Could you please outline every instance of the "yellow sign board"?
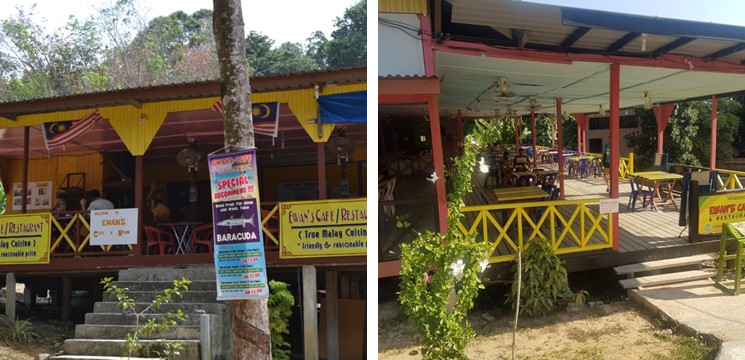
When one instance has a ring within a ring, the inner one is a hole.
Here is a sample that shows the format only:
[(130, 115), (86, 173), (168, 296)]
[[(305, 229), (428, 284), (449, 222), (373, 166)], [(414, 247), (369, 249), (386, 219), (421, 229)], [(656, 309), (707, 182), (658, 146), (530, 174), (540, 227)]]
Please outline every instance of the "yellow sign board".
[(0, 265), (19, 264), (49, 264), (51, 217), (51, 213), (38, 213), (34, 214), (0, 215)]
[(728, 194), (721, 194), (703, 195), (699, 197), (699, 234), (703, 235), (715, 233), (721, 233), (723, 223), (735, 223), (745, 221), (745, 192), (736, 192)]
[(342, 256), (366, 256), (367, 246), (367, 206), (365, 197), (354, 199), (341, 199), (279, 203), (280, 223), (280, 258), (284, 259), (295, 258), (316, 258)]

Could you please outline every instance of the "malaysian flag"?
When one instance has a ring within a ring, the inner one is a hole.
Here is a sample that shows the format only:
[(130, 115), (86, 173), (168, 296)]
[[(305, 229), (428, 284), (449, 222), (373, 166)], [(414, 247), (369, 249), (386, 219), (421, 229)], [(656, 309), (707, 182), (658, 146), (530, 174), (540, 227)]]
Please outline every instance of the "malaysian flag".
[[(272, 102), (270, 103), (256, 103), (252, 104), (252, 113), (254, 133), (275, 137), (278, 137), (279, 119), (279, 102)], [(221, 100), (218, 100), (210, 109), (223, 114), (223, 109)]]
[(62, 145), (75, 139), (82, 135), (94, 126), (98, 121), (102, 119), (97, 109), (95, 111), (81, 119), (76, 121), (66, 121), (43, 123), (44, 141), (45, 139), (46, 148), (49, 150), (54, 147)]

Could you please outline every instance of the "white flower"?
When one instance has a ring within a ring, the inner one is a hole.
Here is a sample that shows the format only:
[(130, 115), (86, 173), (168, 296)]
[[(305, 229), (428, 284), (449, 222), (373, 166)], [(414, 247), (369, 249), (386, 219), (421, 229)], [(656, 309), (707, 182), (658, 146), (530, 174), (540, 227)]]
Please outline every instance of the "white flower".
[(484, 173), (488, 173), (489, 171), (489, 166), (483, 163), (481, 163), (480, 162), (479, 167), (480, 172)]
[(479, 264), (481, 268), (481, 272), (485, 271), (489, 264), (489, 260), (487, 259), (483, 259)]
[(437, 172), (433, 172), (432, 175), (426, 180), (433, 182), (431, 183), (435, 183), (439, 178), (436, 173)]
[(452, 271), (452, 275), (459, 281), (463, 278), (465, 265), (462, 260), (457, 260), (457, 262), (451, 264), (450, 267)]

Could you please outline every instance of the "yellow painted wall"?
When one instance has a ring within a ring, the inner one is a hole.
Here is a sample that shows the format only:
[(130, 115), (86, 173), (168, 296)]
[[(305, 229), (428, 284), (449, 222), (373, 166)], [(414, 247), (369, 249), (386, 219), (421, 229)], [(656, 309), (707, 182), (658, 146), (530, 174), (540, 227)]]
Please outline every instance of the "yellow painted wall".
[[(80, 172), (86, 173), (84, 190), (98, 189), (102, 190), (103, 167), (102, 163), (103, 159), (98, 153), (78, 156), (55, 156), (43, 159), (29, 160), (28, 182), (47, 181), (52, 181), (53, 192), (52, 199), (56, 198), (57, 191), (65, 179), (65, 174)], [(5, 160), (2, 165), (4, 180), (8, 182), (6, 190), (12, 188), (13, 184), (22, 182), (23, 161), (19, 160)], [(12, 196), (6, 199), (6, 213), (20, 213), (20, 211), (12, 211)], [(45, 212), (41, 210), (28, 212)]]
[(395, 13), (418, 14), (427, 14), (427, 0), (379, 0), (378, 5), (378, 13)]

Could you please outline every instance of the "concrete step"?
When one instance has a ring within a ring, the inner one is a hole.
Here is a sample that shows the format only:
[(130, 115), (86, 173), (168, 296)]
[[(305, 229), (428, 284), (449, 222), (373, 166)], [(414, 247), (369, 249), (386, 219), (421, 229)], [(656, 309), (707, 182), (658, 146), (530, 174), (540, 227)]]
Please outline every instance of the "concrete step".
[[(75, 326), (75, 339), (125, 339), (128, 333), (132, 332), (134, 327), (130, 325), (106, 325), (84, 324), (79, 324)], [(198, 340), (200, 337), (200, 326), (179, 326), (174, 328), (169, 332), (153, 334), (142, 338), (148, 339), (190, 340)]]
[[(217, 301), (217, 293), (215, 289), (211, 291), (190, 291), (182, 292), (181, 296), (173, 295), (171, 301), (173, 303), (213, 303)], [(163, 295), (163, 291), (127, 291), (126, 293), (130, 298), (135, 300), (138, 303), (150, 303), (159, 295)], [(117, 300), (115, 294), (105, 293), (103, 297), (103, 301), (111, 301), (113, 302)]]
[[(80, 359), (102, 359), (102, 357), (126, 358), (127, 353), (125, 340), (77, 339), (69, 339), (64, 342), (63, 348), (65, 356), (76, 356)], [(157, 354), (153, 351), (162, 351), (166, 342), (175, 342), (171, 340), (141, 340), (143, 347), (139, 353), (131, 355), (143, 358), (157, 358)], [(190, 359), (199, 359), (199, 340), (179, 340), (182, 344), (183, 348), (178, 356), (172, 358), (185, 360)]]
[(619, 282), (624, 289), (628, 289), (642, 287), (647, 287), (659, 285), (669, 284), (687, 281), (710, 278), (716, 275), (716, 271), (711, 269), (706, 269), (702, 270), (696, 270), (679, 272), (647, 276), (643, 277), (619, 280)]
[[(214, 302), (202, 303), (188, 303), (184, 302), (176, 303), (170, 303), (162, 304), (159, 309), (152, 309), (149, 313), (165, 313), (169, 312), (174, 313), (181, 309), (183, 313), (192, 314), (196, 314), (196, 310), (203, 310), (209, 314), (219, 314), (226, 305)], [(96, 302), (94, 305), (94, 313), (122, 313), (121, 309), (116, 302)], [(149, 303), (136, 303), (136, 309), (139, 311), (150, 305)]]
[(632, 275), (641, 272), (652, 271), (685, 266), (700, 264), (704, 262), (713, 260), (713, 257), (709, 254), (698, 254), (691, 256), (659, 260), (645, 262), (614, 267), (615, 273), (619, 275)]
[[(161, 291), (173, 287), (173, 281), (115, 281), (112, 283), (121, 288), (127, 288), (132, 291)], [(191, 284), (188, 287), (189, 291), (216, 291), (216, 282), (214, 279), (210, 281), (198, 280), (193, 280)]]
[(119, 273), (118, 281), (166, 281), (170, 282), (183, 277), (193, 281), (197, 280), (206, 281), (215, 281), (216, 277), (214, 265), (193, 265), (195, 266), (173, 267), (137, 268), (122, 270)]
[[(124, 314), (120, 312), (118, 313), (87, 313), (85, 316), (85, 324), (92, 325), (134, 325), (138, 318), (133, 314)], [(187, 316), (186, 320), (180, 325), (199, 326), (200, 322), (200, 314), (192, 314)], [(140, 324), (154, 317), (158, 323), (161, 318), (166, 318), (168, 314), (162, 313), (158, 313), (156, 314), (145, 314), (140, 320)]]

